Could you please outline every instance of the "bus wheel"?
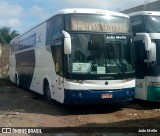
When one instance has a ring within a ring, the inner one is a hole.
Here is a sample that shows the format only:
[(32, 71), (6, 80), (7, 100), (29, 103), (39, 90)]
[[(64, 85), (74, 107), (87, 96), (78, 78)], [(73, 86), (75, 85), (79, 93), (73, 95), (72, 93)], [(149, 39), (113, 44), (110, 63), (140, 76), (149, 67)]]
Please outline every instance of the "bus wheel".
[(44, 93), (45, 99), (49, 102), (51, 102), (51, 100), (50, 87), (48, 81), (45, 81), (44, 88)]

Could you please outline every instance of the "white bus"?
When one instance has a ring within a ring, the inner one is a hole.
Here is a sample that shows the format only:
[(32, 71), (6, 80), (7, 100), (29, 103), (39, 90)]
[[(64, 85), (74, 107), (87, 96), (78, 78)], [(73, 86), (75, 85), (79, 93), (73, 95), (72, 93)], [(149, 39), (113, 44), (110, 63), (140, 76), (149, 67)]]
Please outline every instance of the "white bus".
[(160, 12), (150, 11), (139, 11), (141, 12), (137, 12), (131, 13), (129, 15), (131, 20), (133, 31), (135, 35), (134, 40), (135, 42), (136, 60), (135, 64), (136, 64), (135, 70), (136, 68), (135, 76), (136, 74), (136, 85), (135, 98), (150, 101), (156, 102), (160, 101)]
[(116, 102), (126, 100), (130, 100), (134, 97), (135, 93), (134, 89), (135, 85), (135, 80), (134, 76), (135, 71), (134, 66), (134, 48), (132, 31), (130, 21), (128, 16), (123, 14), (109, 11), (93, 9), (62, 9), (50, 18), (21, 35), (11, 41), (10, 66), (9, 72), (10, 80), (18, 85), (29, 89), (45, 96), (48, 101), (52, 99), (61, 103), (68, 104), (86, 104)]

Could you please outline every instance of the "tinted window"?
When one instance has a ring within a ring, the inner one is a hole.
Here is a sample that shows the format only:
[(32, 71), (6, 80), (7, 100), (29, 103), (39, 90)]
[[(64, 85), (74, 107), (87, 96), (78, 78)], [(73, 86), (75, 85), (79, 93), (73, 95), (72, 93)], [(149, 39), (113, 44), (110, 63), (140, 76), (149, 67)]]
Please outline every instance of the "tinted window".
[(148, 33), (160, 33), (160, 16), (145, 16), (146, 31)]
[(133, 16), (135, 17), (131, 17), (130, 16), (132, 25), (133, 31), (134, 33), (143, 32), (144, 32), (144, 27), (143, 16)]
[(52, 38), (53, 26), (54, 28), (55, 17), (53, 17), (47, 21), (47, 28), (46, 33), (47, 39), (46, 37), (47, 41), (46, 39), (46, 45), (50, 45)]
[(52, 53), (54, 61), (55, 66), (55, 70), (58, 75), (63, 76), (63, 52), (62, 39), (58, 39), (60, 40), (55, 40), (54, 43), (55, 43), (54, 46), (51, 46)]
[(135, 59), (136, 69), (135, 67), (136, 71), (135, 73), (137, 78), (144, 78), (146, 71), (147, 67), (147, 63), (144, 62), (145, 59), (147, 59), (147, 54), (145, 50), (145, 46), (143, 42), (144, 41), (135, 41), (135, 45), (137, 46), (135, 46), (136, 60)]
[(61, 30), (64, 29), (64, 22), (63, 24), (64, 20), (63, 22), (63, 16), (61, 15), (57, 15), (59, 16), (56, 16), (54, 27), (52, 33), (52, 40), (59, 38), (61, 35)]
[(53, 44), (54, 40), (60, 37), (61, 37), (61, 30), (65, 28), (64, 27), (63, 15), (58, 15), (54, 17), (53, 17), (47, 21), (47, 33), (46, 31), (47, 40), (46, 45), (50, 45)]
[(20, 40), (19, 50), (20, 50), (32, 47), (36, 46), (36, 34), (34, 34), (24, 39)]

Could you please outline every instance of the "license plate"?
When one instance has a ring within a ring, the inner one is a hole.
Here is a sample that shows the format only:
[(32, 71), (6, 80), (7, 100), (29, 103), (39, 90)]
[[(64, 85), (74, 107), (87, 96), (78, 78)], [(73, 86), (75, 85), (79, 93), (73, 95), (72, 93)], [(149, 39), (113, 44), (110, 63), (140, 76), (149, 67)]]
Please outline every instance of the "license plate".
[(113, 98), (113, 95), (111, 94), (101, 94), (101, 99), (108, 99)]

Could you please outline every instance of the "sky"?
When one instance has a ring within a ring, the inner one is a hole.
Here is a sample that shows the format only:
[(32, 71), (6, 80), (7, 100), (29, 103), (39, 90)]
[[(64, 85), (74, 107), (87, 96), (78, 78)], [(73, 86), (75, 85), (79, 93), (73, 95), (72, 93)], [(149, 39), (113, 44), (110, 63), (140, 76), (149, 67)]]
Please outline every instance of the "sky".
[(65, 8), (95, 8), (109, 10), (115, 11), (119, 10), (123, 10), (144, 4), (145, 1), (152, 2), (157, 0), (0, 0), (0, 27), (6, 26), (11, 28), (13, 30), (17, 30), (20, 34), (24, 32), (29, 28), (43, 21), (49, 17), (54, 14), (55, 11)]

